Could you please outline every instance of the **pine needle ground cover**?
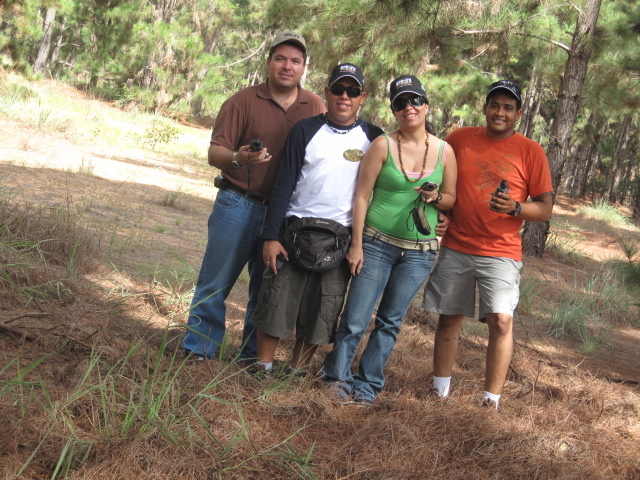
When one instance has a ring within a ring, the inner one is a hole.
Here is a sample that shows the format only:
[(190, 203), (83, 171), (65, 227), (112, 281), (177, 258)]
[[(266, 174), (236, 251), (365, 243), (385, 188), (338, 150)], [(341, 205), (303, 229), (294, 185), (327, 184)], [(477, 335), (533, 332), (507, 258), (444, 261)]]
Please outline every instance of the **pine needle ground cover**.
[[(205, 162), (208, 131), (175, 126), (185, 135), (175, 140), (187, 144), (177, 152), (169, 145), (144, 146), (125, 134), (120, 142), (72, 135), (78, 125), (68, 112), (64, 132), (43, 129), (34, 119), (7, 118), (0, 139), (0, 450), (0, 478), (255, 479), (487, 479), (634, 479), (640, 477), (640, 420), (638, 294), (608, 267), (614, 262), (625, 262), (633, 249), (620, 247), (621, 236), (628, 244), (639, 235), (635, 226), (611, 226), (580, 213), (581, 202), (560, 197), (554, 215), (555, 247), (542, 259), (525, 258), (524, 296), (514, 322), (516, 345), (499, 415), (490, 415), (478, 407), (486, 348), (486, 328), (472, 320), (465, 321), (450, 400), (443, 403), (430, 395), (434, 316), (412, 307), (387, 368), (387, 387), (372, 409), (339, 404), (314, 376), (256, 378), (233, 358), (240, 341), (247, 285), (244, 276), (229, 297), (229, 337), (218, 359), (200, 363), (187, 363), (180, 348), (187, 311), (206, 238), (206, 221), (215, 192), (212, 183), (215, 173)], [(104, 129), (113, 124), (129, 132), (126, 114), (79, 95), (71, 102), (75, 109), (90, 109)], [(582, 337), (567, 326), (561, 336), (550, 331), (552, 314), (579, 300), (590, 308), (576, 311), (586, 320)], [(293, 343), (286, 340), (276, 354), (279, 365), (284, 363)], [(322, 347), (309, 370), (316, 372), (328, 350)], [(145, 120), (135, 116), (129, 130), (144, 130)], [(95, 126), (87, 116), (82, 124), (89, 131)], [(29, 88), (57, 89), (49, 82)], [(614, 294), (604, 287), (617, 281)], [(68, 111), (57, 106), (51, 115)], [(594, 348), (584, 338), (598, 340)]]

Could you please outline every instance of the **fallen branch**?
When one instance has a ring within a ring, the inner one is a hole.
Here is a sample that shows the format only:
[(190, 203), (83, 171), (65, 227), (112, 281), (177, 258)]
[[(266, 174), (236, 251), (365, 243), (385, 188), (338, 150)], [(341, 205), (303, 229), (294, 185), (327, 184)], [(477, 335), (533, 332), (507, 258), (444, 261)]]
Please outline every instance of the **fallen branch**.
[(39, 313), (35, 312), (37, 313), (26, 313), (16, 316), (5, 321), (4, 320), (4, 324), (8, 324), (22, 318), (34, 318), (47, 317), (51, 316), (51, 314), (45, 313)]
[(29, 341), (37, 342), (41, 341), (39, 337), (30, 335), (16, 328), (6, 324), (7, 323), (0, 322), (0, 330), (3, 330), (13, 334), (18, 335)]
[(73, 337), (64, 334), (52, 332), (51, 334), (59, 337), (67, 339), (80, 345), (88, 349), (88, 350), (92, 350), (93, 346), (83, 341)]
[(638, 385), (640, 382), (637, 380), (621, 378), (608, 376), (604, 376), (604, 378), (608, 381), (616, 383), (620, 383), (634, 385)]
[[(42, 343), (41, 337), (32, 335), (25, 332), (17, 328), (11, 326), (4, 322), (0, 322), (0, 329), (16, 335), (20, 336), (29, 341)], [(82, 340), (68, 336), (68, 335), (52, 332), (49, 334), (64, 338), (84, 347), (89, 350), (93, 349), (92, 345)]]

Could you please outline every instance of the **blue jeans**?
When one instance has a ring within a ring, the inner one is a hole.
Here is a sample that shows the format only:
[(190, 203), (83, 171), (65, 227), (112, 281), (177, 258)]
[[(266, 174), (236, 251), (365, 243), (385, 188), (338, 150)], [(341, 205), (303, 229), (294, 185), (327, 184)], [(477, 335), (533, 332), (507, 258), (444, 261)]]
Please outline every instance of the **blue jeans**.
[(267, 207), (234, 191), (228, 190), (219, 190), (208, 223), (208, 240), (192, 303), (188, 320), (188, 326), (183, 343), (184, 351), (213, 358), (222, 342), (225, 332), (226, 299), (245, 265), (247, 264), (250, 277), (249, 290), (249, 301), (246, 309), (240, 358), (255, 358), (257, 354), (254, 327), (248, 320), (256, 307), (263, 273), (265, 267), (262, 256), (262, 244), (259, 240), (262, 230)]
[[(385, 383), (384, 369), (393, 349), (404, 318), (415, 295), (428, 276), (436, 256), (435, 251), (425, 251), (404, 249), (364, 234), (363, 239), (364, 262), (361, 272), (352, 279), (333, 349), (327, 356), (324, 362), (321, 374), (325, 382), (338, 383), (342, 393), (353, 395), (354, 399), (373, 401), (381, 391)], [(351, 367), (359, 344), (368, 326), (377, 301), (382, 295), (375, 320), (375, 325), (360, 360), (359, 373), (353, 377)]]

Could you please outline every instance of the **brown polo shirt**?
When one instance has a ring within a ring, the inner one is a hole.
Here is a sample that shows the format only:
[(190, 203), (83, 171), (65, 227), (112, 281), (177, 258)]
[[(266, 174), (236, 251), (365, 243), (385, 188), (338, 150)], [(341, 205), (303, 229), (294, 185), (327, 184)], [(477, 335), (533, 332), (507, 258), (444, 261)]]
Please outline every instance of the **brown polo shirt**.
[(273, 157), (269, 162), (260, 163), (251, 166), (228, 170), (223, 172), (226, 178), (243, 189), (249, 189), (248, 178), (250, 172), (250, 192), (260, 198), (269, 200), (274, 183), (286, 138), (293, 125), (300, 120), (325, 112), (326, 108), (323, 100), (319, 96), (299, 87), (297, 100), (286, 111), (271, 97), (267, 82), (240, 90), (223, 103), (220, 110), (213, 129), (211, 143), (237, 152), (241, 146), (248, 145), (251, 140), (260, 139)]

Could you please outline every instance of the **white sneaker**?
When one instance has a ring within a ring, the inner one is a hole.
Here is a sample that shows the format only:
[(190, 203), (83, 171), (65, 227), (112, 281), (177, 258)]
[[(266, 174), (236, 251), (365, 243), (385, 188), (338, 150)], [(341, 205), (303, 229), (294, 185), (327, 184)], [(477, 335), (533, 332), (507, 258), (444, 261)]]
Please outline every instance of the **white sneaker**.
[(484, 399), (481, 404), (481, 407), (493, 413), (497, 412), (498, 410), (498, 403), (493, 400), (488, 399)]

